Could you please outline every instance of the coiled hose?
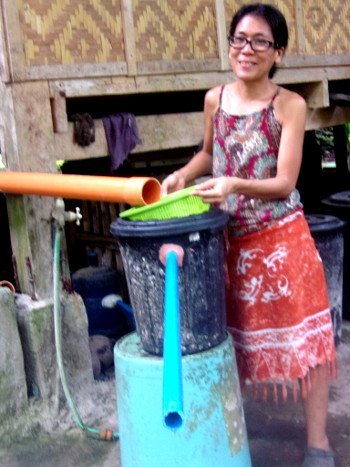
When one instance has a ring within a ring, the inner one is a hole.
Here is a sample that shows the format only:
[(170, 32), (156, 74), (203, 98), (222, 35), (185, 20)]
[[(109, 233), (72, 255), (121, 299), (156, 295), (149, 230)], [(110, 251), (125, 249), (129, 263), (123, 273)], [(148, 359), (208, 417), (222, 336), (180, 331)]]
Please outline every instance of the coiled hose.
[(119, 434), (109, 429), (95, 429), (84, 424), (75, 406), (69, 390), (65, 374), (62, 355), (61, 334), (60, 298), (61, 283), (60, 278), (60, 258), (61, 238), (63, 227), (56, 221), (55, 230), (54, 254), (53, 271), (54, 315), (54, 331), (56, 351), (56, 355), (59, 374), (65, 396), (74, 419), (77, 425), (85, 432), (101, 440), (112, 441), (119, 439)]

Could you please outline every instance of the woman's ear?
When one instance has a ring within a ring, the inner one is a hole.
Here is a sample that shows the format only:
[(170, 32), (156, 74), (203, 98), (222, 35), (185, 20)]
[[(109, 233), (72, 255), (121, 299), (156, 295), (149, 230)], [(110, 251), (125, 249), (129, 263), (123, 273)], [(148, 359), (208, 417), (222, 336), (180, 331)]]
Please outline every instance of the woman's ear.
[(286, 48), (282, 47), (275, 50), (275, 64), (277, 64), (281, 63), (282, 60), (285, 53), (285, 49)]

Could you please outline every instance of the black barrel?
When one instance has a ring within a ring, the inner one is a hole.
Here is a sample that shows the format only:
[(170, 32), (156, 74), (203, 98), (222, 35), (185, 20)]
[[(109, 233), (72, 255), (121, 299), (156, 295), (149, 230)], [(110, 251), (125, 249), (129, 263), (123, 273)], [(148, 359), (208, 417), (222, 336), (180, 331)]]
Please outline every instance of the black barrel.
[(78, 270), (72, 274), (72, 282), (73, 290), (78, 293), (82, 297), (86, 310), (88, 318), (88, 325), (89, 335), (94, 335), (98, 334), (113, 338), (118, 338), (130, 331), (127, 318), (120, 306), (116, 305), (110, 308), (103, 307), (102, 299), (109, 294), (120, 295), (120, 286), (121, 280), (120, 275), (117, 271), (110, 267), (104, 266), (89, 266)]
[(159, 259), (159, 250), (164, 243), (178, 244), (185, 252), (183, 265), (179, 270), (179, 289), (181, 332), (181, 346), (182, 354), (189, 354), (204, 351), (222, 343), (226, 337), (225, 274), (225, 241), (224, 232), (228, 219), (227, 212), (212, 207), (207, 213), (176, 219), (153, 221), (131, 221), (119, 219), (111, 224), (111, 233), (117, 237), (123, 261), (130, 299), (136, 322), (136, 327), (142, 346), (147, 352), (162, 356), (163, 344), (164, 299), (165, 269)]
[(350, 321), (350, 228), (349, 230), (350, 222), (350, 191), (344, 191), (342, 192), (335, 193), (321, 201), (321, 208), (323, 213), (334, 216), (346, 222), (346, 226), (344, 230), (344, 256), (343, 279), (343, 318)]
[(343, 283), (344, 233), (345, 222), (333, 216), (320, 214), (307, 214), (306, 217), (310, 230), (323, 263), (327, 285), (328, 295), (334, 333), (335, 345), (339, 345), (341, 338), (343, 307)]

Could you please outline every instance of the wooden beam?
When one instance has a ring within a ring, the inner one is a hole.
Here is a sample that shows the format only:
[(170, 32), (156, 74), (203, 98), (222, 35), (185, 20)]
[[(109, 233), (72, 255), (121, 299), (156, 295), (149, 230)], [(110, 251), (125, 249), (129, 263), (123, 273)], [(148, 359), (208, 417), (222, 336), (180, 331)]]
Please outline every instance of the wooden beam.
[[(230, 83), (235, 78), (231, 71), (209, 71), (204, 73), (202, 72), (159, 74), (132, 77), (122, 76), (98, 77), (86, 77), (82, 78), (65, 80), (56, 79), (50, 82), (50, 92), (53, 97), (55, 90), (64, 92), (67, 98), (76, 97), (114, 95), (120, 95), (140, 93), (168, 92), (177, 91), (205, 90), (220, 84)], [(350, 64), (347, 66), (342, 66), (287, 68), (285, 65), (280, 67), (277, 72), (275, 81), (279, 84), (308, 83), (324, 82), (324, 80), (331, 80), (350, 79)]]
[(290, 89), (298, 93), (304, 97), (307, 103), (309, 108), (324, 108), (329, 107), (330, 100), (329, 99), (328, 84), (327, 80), (321, 80), (323, 81), (312, 83), (300, 83), (289, 86)]
[[(327, 72), (325, 68), (317, 68), (319, 67), (311, 68), (287, 68), (280, 66), (277, 70), (275, 81), (280, 84), (306, 83), (322, 81), (327, 78)], [(350, 72), (350, 66), (349, 68), (349, 74)]]
[(342, 125), (350, 122), (350, 107), (331, 107), (333, 108), (317, 109), (309, 109), (307, 116), (306, 130), (313, 130), (333, 126)]
[[(79, 78), (86, 79), (101, 77), (123, 76), (124, 77), (137, 75), (138, 78), (145, 76), (160, 75), (165, 78), (169, 75), (176, 73), (176, 75), (207, 72), (208, 73), (214, 73), (218, 71), (227, 72), (232, 75), (228, 59), (225, 64), (224, 57), (225, 53), (223, 49), (221, 59), (193, 60), (151, 61), (141, 62), (137, 63), (137, 70), (132, 69), (135, 65), (134, 61), (132, 44), (127, 44), (127, 61), (108, 63), (85, 64), (77, 65), (48, 65), (32, 66), (25, 69), (24, 62), (24, 57), (20, 50), (15, 53), (14, 58), (18, 56), (18, 60), (15, 60), (18, 71), (16, 76), (32, 80), (50, 79), (50, 80)], [(300, 69), (325, 68), (332, 69), (334, 74), (337, 75), (337, 67), (350, 67), (350, 54), (338, 55), (317, 55), (313, 56), (307, 55), (290, 56), (287, 54), (284, 58), (280, 69), (286, 69), (295, 76)], [(20, 64), (22, 67), (20, 75)], [(298, 70), (289, 70), (296, 68)], [(22, 45), (20, 47), (22, 51)]]
[(66, 109), (66, 97), (63, 91), (56, 91), (51, 99), (51, 103), (52, 115), (54, 131), (56, 133), (64, 133), (68, 131), (68, 119)]
[[(133, 154), (153, 152), (161, 150), (165, 150), (186, 147), (197, 146), (203, 137), (203, 112), (186, 113), (157, 115), (135, 117), (142, 143), (135, 148), (132, 152)], [(73, 142), (73, 124), (70, 123), (68, 133), (54, 134), (55, 142), (55, 159), (72, 160), (86, 159), (107, 156), (109, 153), (102, 121), (96, 119), (95, 124), (96, 129), (95, 134), (96, 139), (94, 143), (86, 147), (81, 147)], [(309, 108), (308, 112), (306, 128), (308, 130), (331, 126), (338, 125), (350, 122), (350, 108), (337, 107), (333, 108)]]
[(328, 55), (308, 55), (304, 54), (296, 55), (287, 55), (283, 58), (283, 62), (287, 68), (301, 68), (305, 67), (309, 68), (316, 67), (323, 67), (346, 66), (350, 66), (350, 54)]
[(132, 4), (131, 0), (121, 0), (121, 10), (122, 12), (123, 26), (124, 46), (125, 50), (128, 73), (129, 76), (134, 76), (137, 74), (136, 53), (135, 31)]
[(330, 67), (326, 68), (326, 73), (328, 80), (341, 80), (350, 79), (349, 74), (350, 68), (349, 66), (345, 66), (341, 67), (342, 66), (338, 66), (336, 67)]
[[(135, 148), (131, 153), (137, 154), (138, 153), (193, 146), (199, 144), (203, 137), (203, 112), (194, 112), (192, 113), (168, 114), (136, 117), (136, 121), (142, 143)], [(83, 147), (73, 143), (73, 124), (70, 124), (70, 128), (67, 133), (59, 134), (55, 134), (55, 156), (56, 160), (75, 160), (106, 156), (109, 154), (104, 128), (101, 120), (95, 120), (95, 142), (89, 146)]]
[(43, 79), (54, 80), (64, 78), (72, 79), (75, 78), (87, 78), (105, 76), (122, 75), (126, 76), (128, 74), (127, 69), (127, 62), (114, 62), (112, 63), (92, 64), (70, 65), (41, 65), (28, 67), (26, 71), (26, 76), (28, 80), (45, 80)]
[(163, 60), (157, 61), (149, 61), (139, 62), (137, 65), (137, 71), (138, 75), (151, 75), (165, 73), (163, 74), (174, 73), (185, 73), (196, 72), (215, 71), (219, 71), (221, 67), (220, 59), (205, 59), (203, 60), (172, 60), (167, 61)]

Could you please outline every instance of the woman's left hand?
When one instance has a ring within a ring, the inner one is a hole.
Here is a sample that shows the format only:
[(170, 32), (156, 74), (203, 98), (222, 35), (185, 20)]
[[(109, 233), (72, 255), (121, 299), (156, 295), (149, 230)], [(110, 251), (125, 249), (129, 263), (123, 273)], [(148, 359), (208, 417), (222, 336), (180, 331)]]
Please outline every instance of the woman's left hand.
[(208, 180), (196, 186), (194, 190), (190, 193), (193, 195), (197, 195), (202, 197), (203, 201), (212, 204), (223, 203), (226, 199), (228, 195), (235, 192), (235, 188), (237, 177), (217, 177)]

